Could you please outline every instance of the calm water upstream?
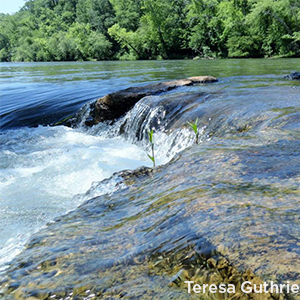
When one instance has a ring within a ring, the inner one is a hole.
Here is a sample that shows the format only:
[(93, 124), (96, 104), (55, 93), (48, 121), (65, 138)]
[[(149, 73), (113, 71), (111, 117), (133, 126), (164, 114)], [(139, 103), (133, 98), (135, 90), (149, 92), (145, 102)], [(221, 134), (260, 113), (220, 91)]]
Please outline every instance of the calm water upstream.
[[(0, 277), (7, 278), (11, 289), (2, 291), (5, 297), (15, 290), (18, 300), (30, 295), (41, 299), (70, 297), (75, 294), (92, 298), (126, 297), (152, 299), (159, 297), (166, 299), (184, 299), (187, 295), (181, 284), (174, 283), (183, 271), (196, 275), (193, 269), (204, 253), (220, 253), (240, 270), (249, 269), (262, 278), (300, 282), (300, 82), (283, 79), (284, 75), (300, 69), (300, 59), (248, 60), (99, 62), (53, 63), (1, 63), (0, 81), (1, 105), (0, 159)], [(77, 128), (50, 125), (76, 112), (84, 105), (108, 93), (132, 86), (173, 79), (185, 78), (198, 75), (211, 75), (219, 78), (219, 83), (182, 88), (159, 96), (144, 98), (125, 116), (111, 126), (101, 124), (88, 129), (82, 125), (86, 116), (84, 110)], [(149, 149), (145, 136), (146, 128), (156, 127), (155, 139), (158, 163), (163, 166), (149, 177), (133, 178), (130, 187), (118, 175), (101, 182), (117, 171), (151, 165), (146, 153)], [(185, 123), (198, 117), (201, 129), (201, 145), (193, 146), (193, 137)], [(203, 264), (197, 269), (206, 270)]]

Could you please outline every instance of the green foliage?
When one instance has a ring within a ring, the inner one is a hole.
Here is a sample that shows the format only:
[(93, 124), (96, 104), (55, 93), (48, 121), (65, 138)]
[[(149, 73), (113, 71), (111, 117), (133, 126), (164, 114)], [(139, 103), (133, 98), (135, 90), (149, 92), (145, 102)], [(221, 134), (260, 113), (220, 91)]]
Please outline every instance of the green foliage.
[(199, 134), (198, 125), (198, 121), (199, 121), (197, 117), (194, 123), (187, 122), (188, 124), (192, 129), (195, 135), (195, 143), (198, 144), (199, 142)]
[(141, 8), (143, 1), (139, 0), (110, 0), (114, 10), (116, 18), (116, 23), (118, 23), (119, 24), (121, 28), (125, 28), (126, 30), (133, 31), (137, 30), (139, 27), (140, 21), (142, 14), (142, 8)]
[(113, 9), (112, 5), (109, 0), (78, 0), (76, 8), (76, 22), (90, 24), (92, 29), (98, 31), (107, 36), (107, 32), (108, 28), (112, 26), (115, 22), (115, 13)]
[(34, 61), (71, 60), (142, 59), (161, 59), (193, 57), (197, 56), (206, 58), (233, 57), (300, 56), (300, 9), (299, 0), (27, 0), (20, 11), (12, 15), (0, 14), (0, 61)]
[(154, 133), (153, 129), (149, 130), (148, 131), (148, 135), (149, 141), (151, 145), (151, 148), (152, 156), (148, 154), (147, 154), (149, 158), (153, 163), (153, 167), (155, 167), (155, 160), (154, 145), (153, 135)]
[[(295, 39), (295, 36), (300, 29), (300, 6), (298, 1), (294, 0), (279, 0), (275, 1), (271, 0), (256, 0), (252, 7), (251, 12), (246, 17), (246, 22), (249, 28), (249, 31), (252, 36), (256, 36), (261, 45), (261, 52), (260, 54), (265, 56), (282, 55), (291, 52), (295, 55), (299, 55), (299, 49), (300, 45), (299, 40)], [(287, 38), (289, 35), (291, 39)]]
[(148, 45), (145, 33), (144, 32), (144, 28), (142, 27), (135, 31), (128, 31), (124, 28), (121, 28), (119, 24), (114, 24), (108, 31), (109, 35), (116, 41), (117, 41), (123, 51), (120, 52), (121, 56), (118, 58), (126, 60), (126, 56), (132, 60), (139, 59), (145, 59), (149, 58), (149, 52), (147, 46)]
[(150, 51), (155, 55), (160, 55), (164, 58), (169, 58), (177, 54), (184, 53), (184, 50), (187, 46), (188, 41), (187, 36), (188, 32), (186, 0), (146, 0), (143, 7), (144, 11), (144, 14), (141, 20), (143, 28), (146, 28), (145, 32), (149, 41), (152, 42), (148, 45)]

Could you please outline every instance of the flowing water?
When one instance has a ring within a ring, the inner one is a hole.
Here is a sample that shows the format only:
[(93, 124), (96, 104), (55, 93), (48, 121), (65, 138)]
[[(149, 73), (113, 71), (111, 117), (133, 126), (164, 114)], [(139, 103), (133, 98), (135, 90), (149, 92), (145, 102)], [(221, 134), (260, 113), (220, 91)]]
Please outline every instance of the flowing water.
[[(205, 276), (218, 281), (203, 259), (220, 255), (241, 272), (249, 269), (262, 278), (299, 282), (300, 256), (299, 184), (300, 180), (300, 82), (283, 79), (284, 75), (300, 69), (300, 59), (282, 59), (278, 60), (238, 60), (204, 61), (45, 63), (1, 64), (1, 95), (0, 268), (5, 279), (3, 296), (13, 292), (16, 298), (22, 299), (30, 295), (41, 299), (66, 298), (78, 295), (83, 298), (144, 298), (183, 299), (188, 295), (177, 279), (184, 271), (190, 272), (188, 278)], [(215, 84), (186, 87), (159, 96), (145, 97), (130, 111), (113, 125), (101, 124), (88, 128), (83, 125), (88, 113), (88, 103), (105, 94), (131, 86), (172, 79), (184, 78), (199, 75), (213, 75), (221, 80)], [(155, 143), (159, 167), (148, 176), (141, 171), (125, 178), (119, 173), (104, 181), (117, 171), (152, 165), (146, 154), (149, 150), (146, 131), (150, 127), (155, 127)], [(50, 125), (82, 108), (76, 128)], [(193, 136), (186, 123), (198, 117), (201, 136), (201, 145), (194, 145)], [(28, 242), (26, 249), (16, 257)]]

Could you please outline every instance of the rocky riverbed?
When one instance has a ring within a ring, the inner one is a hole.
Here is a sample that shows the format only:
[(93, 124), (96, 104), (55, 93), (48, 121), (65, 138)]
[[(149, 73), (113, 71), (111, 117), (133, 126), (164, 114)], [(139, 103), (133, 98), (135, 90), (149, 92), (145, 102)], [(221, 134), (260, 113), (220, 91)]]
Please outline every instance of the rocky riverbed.
[[(206, 294), (200, 299), (288, 299), (291, 295), (281, 294), (244, 294), (240, 292), (241, 283), (247, 279), (257, 284), (266, 281), (300, 283), (300, 224), (299, 220), (300, 174), (300, 110), (299, 85), (287, 86), (285, 93), (276, 86), (257, 89), (249, 97), (248, 83), (237, 86), (233, 97), (232, 91), (221, 88), (208, 91), (202, 82), (197, 84), (181, 84), (175, 89), (165, 88), (159, 92), (145, 92), (144, 88), (126, 90), (138, 95), (126, 110), (113, 117), (109, 111), (109, 120), (119, 118), (112, 124), (101, 125), (102, 110), (107, 110), (105, 99), (115, 99), (120, 93), (100, 98), (86, 114), (78, 114), (76, 118), (82, 123), (92, 121), (90, 130), (99, 130), (106, 134), (123, 135), (137, 143), (147, 143), (146, 129), (154, 128), (157, 135), (161, 132), (166, 136), (172, 136), (174, 145), (185, 139), (191, 140), (190, 146), (178, 154), (167, 164), (154, 169), (144, 168), (135, 171), (116, 173), (113, 178), (119, 178), (119, 190), (90, 199), (73, 211), (57, 219), (35, 235), (24, 250), (11, 264), (4, 274), (0, 294), (5, 299), (198, 299), (198, 295), (188, 295), (185, 280), (192, 280), (201, 283), (220, 283), (235, 284), (237, 293), (233, 294)], [(201, 130), (201, 143), (197, 146), (193, 141), (193, 135), (183, 135), (189, 129), (187, 122), (198, 118)], [(108, 183), (112, 179), (106, 179), (99, 187)]]

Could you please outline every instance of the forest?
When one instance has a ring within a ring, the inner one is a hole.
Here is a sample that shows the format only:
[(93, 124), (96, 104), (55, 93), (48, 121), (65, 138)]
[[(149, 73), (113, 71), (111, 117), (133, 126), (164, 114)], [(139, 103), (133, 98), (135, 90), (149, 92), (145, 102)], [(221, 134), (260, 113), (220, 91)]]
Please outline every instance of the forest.
[(0, 14), (0, 61), (67, 61), (112, 60), (161, 59), (198, 58), (248, 58), (271, 57), (300, 57), (300, 0), (30, 0), (25, 2), (23, 7), (15, 14)]

